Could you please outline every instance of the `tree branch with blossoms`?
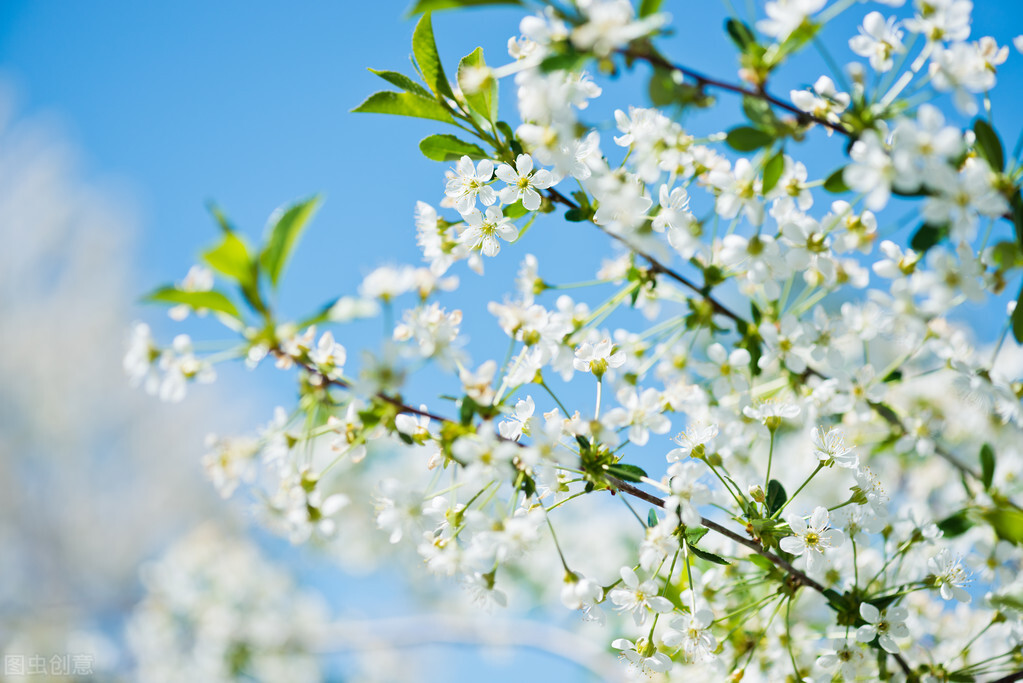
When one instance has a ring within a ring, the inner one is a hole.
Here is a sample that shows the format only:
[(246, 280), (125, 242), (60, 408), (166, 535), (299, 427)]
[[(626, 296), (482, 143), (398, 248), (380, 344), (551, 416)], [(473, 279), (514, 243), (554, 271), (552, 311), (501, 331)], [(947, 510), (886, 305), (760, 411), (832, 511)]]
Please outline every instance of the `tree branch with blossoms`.
[[(273, 214), (258, 249), (216, 209), (222, 237), (184, 281), (150, 294), (178, 317), (211, 313), (237, 336), (221, 352), (201, 357), (185, 335), (160, 348), (144, 326), (137, 328), (124, 366), (136, 381), (167, 399), (181, 399), (189, 383), (212, 380), (214, 363), (237, 358), (299, 372), (297, 406), (279, 412), (257, 439), (217, 439), (203, 461), (225, 498), (247, 483), (261, 502), (266, 522), (294, 541), (343, 546), (345, 532), (373, 536), (358, 520), (374, 519), (385, 545), (407, 546), (429, 573), (457, 577), (480, 604), (505, 606), (509, 585), (530, 591), (535, 604), (557, 603), (605, 626), (608, 644), (634, 669), (668, 680), (682, 672), (710, 679), (793, 676), (799, 680), (1015, 681), (1023, 667), (1021, 478), (1023, 431), (1023, 306), (1005, 301), (1023, 274), (1023, 163), (992, 123), (990, 94), (1009, 49), (988, 37), (970, 42), (970, 2), (893, 2), (864, 15), (843, 70), (822, 44), (831, 20), (857, 5), (846, 0), (769, 1), (760, 16), (729, 17), (724, 31), (737, 48), (741, 86), (680, 65), (661, 52), (671, 20), (656, 0), (549, 2), (523, 18), (498, 66), (489, 66), (480, 47), (446, 69), (434, 36), (432, 10), (487, 2), (419, 0), (412, 44), (414, 74), (373, 71), (395, 89), (371, 94), (354, 112), (415, 117), (450, 127), (418, 144), (425, 157), (447, 164), (439, 206), (418, 202), (414, 223), (425, 266), (381, 267), (367, 275), (357, 290), (293, 320), (269, 303), (319, 199), (299, 201)], [(461, 277), (485, 277), (488, 262), (517, 253), (522, 266), (507, 296), (486, 306), (509, 349), (502, 361), (467, 345), (462, 329), (472, 316), (441, 305), (456, 299)], [(616, 251), (585, 282), (558, 282), (557, 252), (541, 278), (538, 235), (557, 219), (596, 226)], [(650, 105), (615, 108), (612, 139), (579, 115), (602, 95), (600, 74), (630, 77), (637, 61), (650, 65)], [(744, 120), (730, 129), (684, 124), (688, 111), (715, 106), (708, 89), (740, 94)], [(838, 132), (848, 143), (827, 177), (811, 179), (802, 142)], [(380, 315), (387, 337), (350, 364), (345, 325)], [(428, 364), (443, 375), (438, 392), (453, 414), (407, 401), (413, 375)], [(893, 196), (913, 201), (907, 245), (880, 236)], [(999, 332), (969, 330), (961, 314), (968, 301), (1006, 309)], [(766, 85), (782, 69), (807, 70), (813, 86), (780, 99)], [(831, 74), (820, 74), (806, 47), (817, 46)], [(515, 107), (499, 106), (501, 92), (513, 91)], [(598, 508), (624, 522), (597, 521)]]

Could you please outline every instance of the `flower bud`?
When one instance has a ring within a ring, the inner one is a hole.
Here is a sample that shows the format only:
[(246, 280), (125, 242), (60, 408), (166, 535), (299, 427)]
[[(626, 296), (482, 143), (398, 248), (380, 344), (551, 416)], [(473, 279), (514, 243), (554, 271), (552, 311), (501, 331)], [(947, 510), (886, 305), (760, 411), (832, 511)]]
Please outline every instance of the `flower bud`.
[(764, 489), (759, 485), (752, 485), (748, 487), (748, 494), (754, 501), (758, 503), (762, 503), (765, 501), (766, 497)]

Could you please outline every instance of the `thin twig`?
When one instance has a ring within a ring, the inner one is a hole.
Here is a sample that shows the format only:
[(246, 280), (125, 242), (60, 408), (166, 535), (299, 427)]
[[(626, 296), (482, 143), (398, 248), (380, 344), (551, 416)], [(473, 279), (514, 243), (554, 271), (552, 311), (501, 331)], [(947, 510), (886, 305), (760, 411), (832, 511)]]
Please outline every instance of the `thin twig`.
[[(824, 586), (796, 568), (784, 559), (765, 549), (762, 545), (751, 539), (744, 537), (728, 528), (705, 517), (701, 517), (701, 525), (722, 535), (752, 550), (786, 571), (801, 585), (806, 585), (823, 594), (826, 590)], [(658, 507), (664, 508), (664, 503), (662, 499), (617, 478), (608, 476), (608, 480), (618, 490), (633, 496)]]
[(657, 68), (681, 73), (701, 86), (707, 86), (762, 100), (767, 102), (774, 106), (794, 114), (799, 122), (804, 124), (815, 123), (826, 127), (847, 137), (851, 137), (854, 133), (842, 125), (814, 115), (799, 109), (790, 103), (771, 95), (762, 89), (754, 89), (716, 79), (687, 67), (677, 65), (672, 63), (660, 55), (649, 51), (638, 51), (634, 47), (619, 51), (622, 55), (628, 58), (644, 61)]

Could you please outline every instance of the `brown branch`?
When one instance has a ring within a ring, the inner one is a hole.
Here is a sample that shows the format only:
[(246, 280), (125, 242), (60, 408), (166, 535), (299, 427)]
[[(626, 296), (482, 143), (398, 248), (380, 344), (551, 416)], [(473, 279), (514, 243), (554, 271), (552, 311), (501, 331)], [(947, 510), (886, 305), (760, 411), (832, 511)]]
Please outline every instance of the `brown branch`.
[(989, 683), (1011, 683), (1015, 681), (1023, 680), (1023, 670), (1019, 670), (1005, 676), (992, 681)]
[[(701, 525), (722, 535), (750, 549), (783, 569), (800, 584), (808, 586), (822, 594), (826, 591), (824, 586), (796, 568), (786, 560), (765, 549), (762, 545), (751, 539), (747, 538), (724, 526), (705, 517), (701, 517)], [(662, 499), (652, 495), (641, 489), (617, 478), (608, 475), (607, 479), (619, 490), (663, 509), (665, 504)]]
[(689, 68), (674, 64), (655, 52), (647, 51), (639, 51), (634, 48), (629, 48), (618, 52), (627, 58), (643, 61), (657, 68), (681, 73), (701, 86), (711, 87), (762, 100), (767, 102), (774, 106), (794, 114), (799, 122), (805, 124), (816, 123), (848, 137), (852, 137), (852, 132), (842, 125), (814, 115), (799, 109), (790, 103), (771, 95), (762, 89), (754, 89), (716, 79)]
[[(782, 558), (768, 551), (755, 541), (743, 537), (737, 533), (707, 518), (701, 518), (701, 524), (707, 528), (715, 531), (751, 549), (786, 571), (800, 584), (806, 585), (823, 594), (826, 588)], [(398, 408), (400, 412), (424, 416), (442, 423), (453, 423), (452, 420), (422, 409), (412, 407), (399, 399), (380, 392), (375, 397)], [(653, 505), (663, 508), (664, 504), (662, 499), (612, 476), (606, 476), (607, 480), (617, 489)], [(312, 373), (326, 383), (343, 388), (352, 388), (345, 380), (324, 376), (315, 366), (295, 360), (299, 366)], [(274, 347), (270, 352), (279, 357), (285, 353), (278, 347)], [(524, 447), (524, 445), (514, 440), (499, 436), (503, 440), (514, 443), (518, 446)]]

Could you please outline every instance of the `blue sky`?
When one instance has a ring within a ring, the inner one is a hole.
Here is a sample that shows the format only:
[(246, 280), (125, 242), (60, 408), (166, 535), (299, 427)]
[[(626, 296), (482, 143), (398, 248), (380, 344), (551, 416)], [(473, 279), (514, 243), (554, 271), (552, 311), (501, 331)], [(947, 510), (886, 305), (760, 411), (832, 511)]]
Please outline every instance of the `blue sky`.
[[(199, 250), (216, 236), (204, 204), (213, 199), (250, 235), (259, 235), (267, 215), (278, 205), (321, 191), (328, 198), (295, 257), (282, 293), (282, 306), (296, 314), (342, 293), (351, 293), (375, 264), (419, 261), (411, 215), (418, 198), (435, 204), (441, 195), (444, 166), (420, 156), (417, 141), (443, 127), (435, 122), (348, 113), (368, 94), (385, 86), (366, 67), (406, 71), (413, 22), (403, 17), (403, 1), (278, 3), (229, 0), (214, 3), (192, 0), (163, 4), (108, 0), (86, 3), (7, 0), (0, 5), (0, 70), (16, 84), (21, 112), (53, 114), (81, 150), (86, 176), (119, 189), (136, 206), (142, 228), (137, 247), (138, 292), (183, 276)], [(532, 229), (520, 251), (487, 265), (496, 276), (479, 282), (462, 270), (459, 274), (474, 285), (462, 300), (466, 309), (478, 311), (486, 300), (501, 298), (522, 255), (530, 251), (549, 258), (568, 253), (561, 281), (590, 279), (599, 256), (612, 253), (607, 242), (593, 231), (548, 217)], [(727, 80), (735, 80), (735, 53), (720, 27), (727, 11), (723, 3), (668, 1), (664, 7), (675, 15), (675, 36), (666, 42), (666, 51), (681, 63)], [(506, 39), (516, 32), (520, 10), (486, 9), (439, 14), (433, 18), (438, 41), (450, 75), (458, 58), (481, 44), (491, 64), (504, 63)], [(1023, 30), (1023, 10), (1018, 3), (977, 1), (974, 36), (992, 34), (1003, 44)], [(1013, 52), (1000, 81), (995, 103), (998, 127), (1016, 134), (1023, 116), (1013, 102), (1023, 85), (1020, 54)], [(624, 78), (605, 85), (605, 102), (588, 115), (603, 119), (613, 107), (645, 103), (643, 80)], [(870, 7), (857, 5), (824, 40), (842, 62), (849, 56), (843, 40), (833, 42), (828, 36), (847, 36)], [(811, 163), (836, 168), (841, 143), (817, 133)], [(815, 79), (797, 68), (782, 74), (772, 89), (780, 96)], [(511, 83), (502, 87), (502, 112), (513, 121)], [(493, 333), (493, 321), (483, 315), (469, 335)], [(737, 100), (720, 94), (725, 113), (737, 113)], [(265, 386), (287, 390), (291, 380), (273, 380)], [(821, 73), (820, 59), (810, 54), (804, 62)], [(355, 349), (374, 340), (342, 340)], [(477, 351), (479, 357), (503, 355), (504, 343), (497, 352)], [(693, 125), (729, 127), (699, 119)], [(140, 315), (157, 320), (157, 313), (140, 311)], [(983, 312), (968, 314), (980, 324)]]

